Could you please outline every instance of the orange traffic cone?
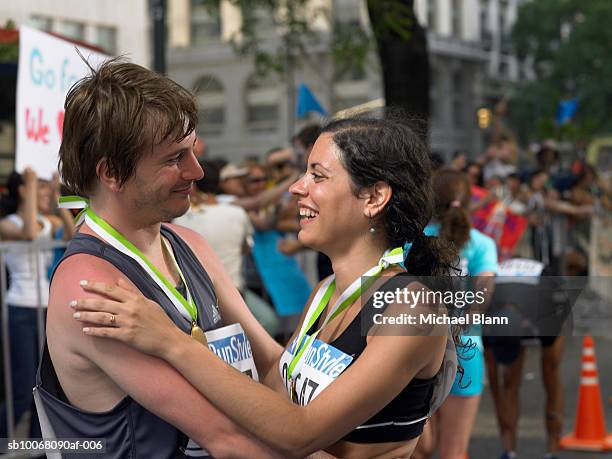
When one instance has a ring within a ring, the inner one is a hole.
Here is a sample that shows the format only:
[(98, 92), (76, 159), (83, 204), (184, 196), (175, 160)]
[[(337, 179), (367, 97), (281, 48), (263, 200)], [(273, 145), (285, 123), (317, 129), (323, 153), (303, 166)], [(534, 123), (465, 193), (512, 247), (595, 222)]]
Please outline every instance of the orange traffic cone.
[(594, 342), (591, 336), (586, 336), (583, 341), (582, 365), (578, 404), (574, 433), (563, 437), (560, 441), (560, 447), (564, 449), (587, 451), (605, 451), (612, 450), (612, 435), (607, 434), (606, 431), (602, 400), (599, 385), (596, 363)]

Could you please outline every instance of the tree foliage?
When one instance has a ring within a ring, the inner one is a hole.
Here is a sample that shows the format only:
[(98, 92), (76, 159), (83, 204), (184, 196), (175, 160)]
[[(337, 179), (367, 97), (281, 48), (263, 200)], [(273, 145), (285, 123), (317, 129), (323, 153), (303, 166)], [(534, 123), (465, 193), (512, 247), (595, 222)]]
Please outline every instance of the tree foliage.
[[(18, 59), (19, 49), (19, 45), (17, 41), (12, 43), (0, 43), (0, 62), (16, 62)], [(15, 29), (15, 24), (13, 20), (8, 20), (2, 28), (7, 29)]]
[[(595, 133), (612, 132), (612, 26), (612, 0), (533, 0), (520, 6), (512, 36), (516, 53), (522, 65), (532, 70), (535, 78), (520, 84), (512, 100), (512, 111), (524, 137), (544, 136), (577, 140), (585, 138)], [(560, 99), (578, 98), (579, 102), (578, 112), (571, 124), (559, 126), (553, 121)]]
[(373, 31), (378, 40), (397, 38), (401, 39), (407, 42), (413, 37), (412, 29), (416, 22), (415, 18), (413, 1), (383, 0), (369, 0), (367, 3), (370, 16), (372, 18), (377, 17), (372, 22)]
[[(413, 0), (367, 0), (366, 4), (370, 19), (371, 30), (365, 30), (359, 23), (338, 21), (333, 12), (324, 7), (314, 8), (310, 0), (228, 0), (241, 10), (243, 19), (240, 31), (231, 39), (237, 54), (253, 56), (257, 73), (262, 74), (272, 70), (278, 73), (281, 77), (289, 75), (303, 63), (313, 68), (321, 68), (321, 62), (316, 61), (317, 53), (331, 55), (334, 68), (333, 77), (339, 77), (342, 73), (356, 68), (363, 71), (372, 50), (377, 50), (381, 65), (385, 98), (387, 106), (401, 107), (419, 122), (418, 129), (423, 138), (427, 139), (427, 122), (429, 115), (429, 66), (426, 34), (416, 19)], [(273, 19), (280, 41), (280, 46), (270, 46), (270, 40), (266, 40), (259, 25), (262, 13)], [(219, 14), (219, 0), (198, 0), (213, 14)], [(323, 33), (313, 28), (313, 24), (320, 19), (327, 20), (329, 33)]]
[[(312, 49), (324, 49), (329, 51), (340, 68), (348, 68), (354, 65), (362, 67), (366, 64), (366, 57), (371, 47), (371, 39), (365, 30), (352, 24), (335, 21), (330, 11), (325, 7), (314, 8), (309, 5), (310, 0), (228, 0), (232, 5), (240, 9), (242, 16), (241, 29), (230, 40), (235, 52), (243, 56), (252, 56), (257, 74), (263, 75), (271, 71), (284, 78), (288, 66), (299, 68), (303, 64), (313, 65), (312, 56)], [(269, 41), (269, 31), (262, 28), (262, 20), (265, 15), (267, 24), (271, 20), (275, 27), (275, 36), (279, 38), (278, 46), (274, 47)], [(213, 16), (219, 14), (219, 0), (199, 0)], [(312, 24), (322, 20), (331, 25), (331, 34), (325, 36), (314, 29)]]

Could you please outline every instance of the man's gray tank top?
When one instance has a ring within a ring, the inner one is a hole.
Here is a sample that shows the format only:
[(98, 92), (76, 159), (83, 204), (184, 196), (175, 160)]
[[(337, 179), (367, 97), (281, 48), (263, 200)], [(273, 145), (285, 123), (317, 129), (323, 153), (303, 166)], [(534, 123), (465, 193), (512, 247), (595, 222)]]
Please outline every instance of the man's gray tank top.
[[(127, 396), (109, 411), (100, 413), (87, 412), (71, 405), (61, 387), (46, 345), (39, 366), (34, 394), (37, 404), (39, 417), (45, 438), (71, 438), (106, 439), (106, 454), (91, 454), (91, 458), (118, 458), (150, 459), (181, 458), (190, 455), (184, 453), (188, 438), (184, 434)], [(158, 303), (177, 326), (186, 333), (190, 332), (191, 322), (184, 318), (153, 280), (134, 260), (92, 235), (77, 233), (69, 245), (60, 263), (74, 254), (89, 254), (108, 261), (124, 274), (147, 298)], [(198, 324), (204, 331), (222, 327), (222, 322), (212, 281), (194, 253), (176, 233), (162, 225), (161, 233), (170, 243), (179, 266), (198, 309)], [(79, 453), (78, 458), (90, 457)], [(71, 454), (62, 454), (62, 457), (71, 457)]]

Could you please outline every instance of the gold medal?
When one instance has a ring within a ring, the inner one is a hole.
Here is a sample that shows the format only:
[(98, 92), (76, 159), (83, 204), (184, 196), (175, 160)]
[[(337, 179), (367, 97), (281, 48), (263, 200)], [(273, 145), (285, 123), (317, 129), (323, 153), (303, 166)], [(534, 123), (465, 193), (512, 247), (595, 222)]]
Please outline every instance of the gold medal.
[(197, 341), (206, 346), (208, 346), (208, 342), (204, 331), (194, 322), (192, 325), (191, 331), (190, 333), (192, 338), (193, 338)]

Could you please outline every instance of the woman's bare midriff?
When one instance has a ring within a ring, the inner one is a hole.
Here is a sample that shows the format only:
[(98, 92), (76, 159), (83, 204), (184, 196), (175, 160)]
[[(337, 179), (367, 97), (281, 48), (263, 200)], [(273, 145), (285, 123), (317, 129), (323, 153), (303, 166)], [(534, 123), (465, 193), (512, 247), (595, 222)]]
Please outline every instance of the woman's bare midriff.
[(418, 437), (411, 440), (403, 442), (380, 443), (372, 444), (364, 444), (341, 441), (325, 449), (328, 453), (340, 458), (361, 459), (371, 458), (380, 459), (410, 459), (418, 441)]

